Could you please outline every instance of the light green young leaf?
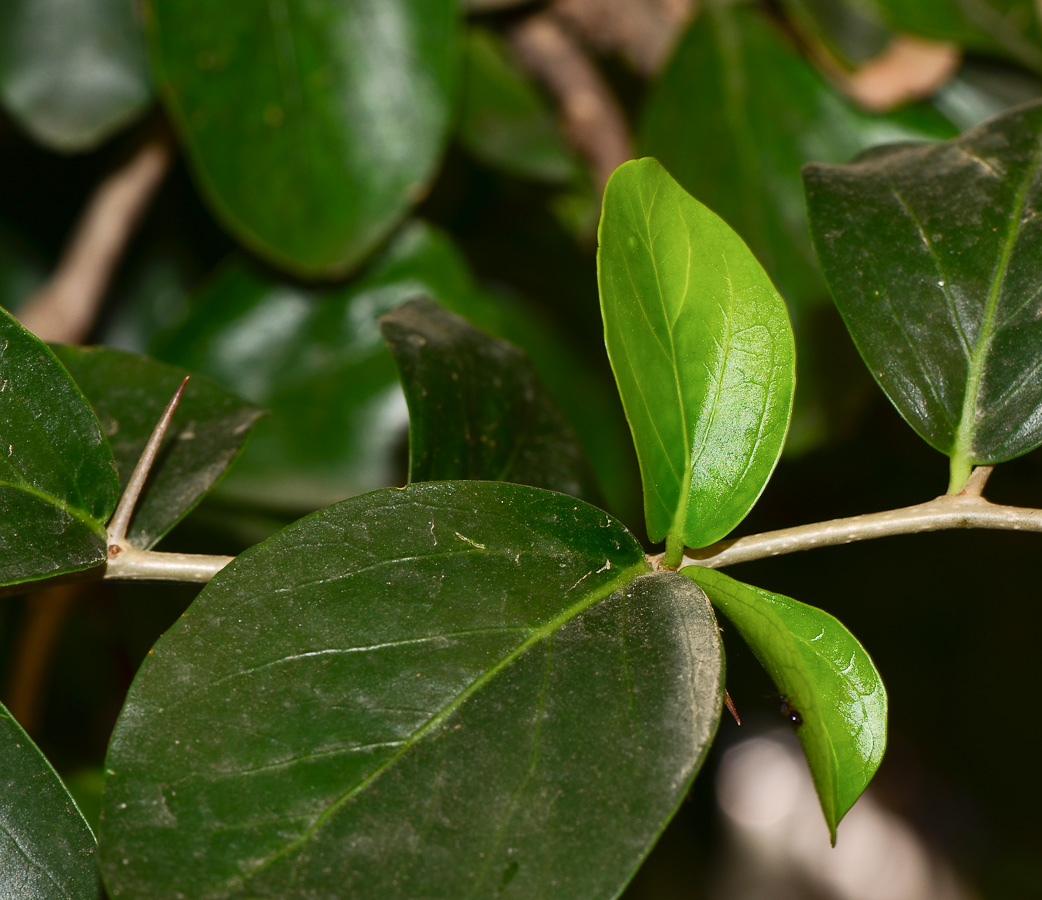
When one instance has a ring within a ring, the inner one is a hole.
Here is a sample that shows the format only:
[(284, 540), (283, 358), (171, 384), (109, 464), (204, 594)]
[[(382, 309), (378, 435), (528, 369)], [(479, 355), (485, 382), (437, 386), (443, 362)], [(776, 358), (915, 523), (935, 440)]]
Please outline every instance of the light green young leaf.
[(764, 488), (782, 450), (792, 408), (795, 355), (793, 337), (784, 302), (746, 245), (719, 217), (687, 194), (654, 159), (627, 162), (614, 172), (606, 189), (599, 233), (598, 273), (607, 349), (633, 435), (641, 468), (648, 533), (653, 541), (667, 540), (666, 564), (679, 564), (683, 546), (702, 547), (726, 535), (743, 519)]
[(886, 748), (887, 696), (881, 677), (861, 644), (837, 619), (822, 610), (735, 580), (717, 570), (690, 566), (680, 570), (704, 589), (713, 604), (730, 620), (799, 717), (798, 733), (834, 844), (837, 825), (871, 781)]

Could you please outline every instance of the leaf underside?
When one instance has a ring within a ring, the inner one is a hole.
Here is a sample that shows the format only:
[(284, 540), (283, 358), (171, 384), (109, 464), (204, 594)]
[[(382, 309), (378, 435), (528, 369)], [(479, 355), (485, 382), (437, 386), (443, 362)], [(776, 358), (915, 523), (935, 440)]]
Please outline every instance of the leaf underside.
[(840, 821), (867, 786), (879, 766), (886, 748), (887, 698), (883, 682), (864, 648), (840, 622), (824, 611), (744, 583), (715, 570), (689, 566), (681, 571), (704, 589), (714, 605), (724, 613), (755, 654), (779, 690), (802, 720), (797, 730), (833, 842)]
[(677, 574), (651, 574), (635, 540), (606, 514), (566, 496), (503, 483), (441, 481), (367, 494), (309, 516), (239, 558), (214, 579), (143, 664), (112, 738), (101, 828), (104, 877), (113, 896), (416, 898), (606, 898), (616, 897), (684, 796), (716, 728), (722, 693), (722, 664), (715, 621), (703, 593)]

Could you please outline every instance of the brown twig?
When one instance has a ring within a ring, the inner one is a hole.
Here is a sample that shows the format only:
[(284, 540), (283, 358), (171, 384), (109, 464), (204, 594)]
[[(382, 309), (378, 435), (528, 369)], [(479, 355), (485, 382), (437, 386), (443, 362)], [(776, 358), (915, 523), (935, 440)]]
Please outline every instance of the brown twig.
[(147, 138), (129, 160), (101, 182), (82, 214), (51, 279), (28, 300), (18, 315), (22, 324), (43, 340), (51, 342), (79, 343), (85, 340), (97, 317), (107, 290), (122, 254), (169, 167), (173, 156), (172, 141), (164, 131)]
[(696, 0), (555, 0), (553, 7), (555, 13), (577, 31), (601, 53), (618, 53), (640, 74), (649, 77), (659, 70), (670, 54), (682, 30), (695, 14)]
[(820, 49), (815, 54), (823, 69), (827, 71), (840, 89), (864, 108), (873, 112), (886, 112), (906, 103), (930, 97), (952, 78), (961, 63), (962, 53), (958, 46), (900, 34), (892, 40), (881, 54), (865, 63), (853, 73), (847, 73)]
[(582, 45), (552, 12), (540, 12), (525, 19), (508, 32), (508, 39), (521, 66), (542, 83), (558, 102), (563, 131), (568, 141), (590, 165), (598, 189), (602, 191), (611, 173), (634, 154), (625, 115), (601, 74)]

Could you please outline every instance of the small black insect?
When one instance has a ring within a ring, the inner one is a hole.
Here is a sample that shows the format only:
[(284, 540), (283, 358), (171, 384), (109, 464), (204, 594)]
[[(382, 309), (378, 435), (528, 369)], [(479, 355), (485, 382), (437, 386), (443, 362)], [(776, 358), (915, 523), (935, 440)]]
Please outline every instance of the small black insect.
[(790, 722), (797, 726), (801, 725), (803, 721), (802, 717), (798, 711), (789, 701), (785, 695), (779, 695), (779, 707), (782, 714), (789, 719)]

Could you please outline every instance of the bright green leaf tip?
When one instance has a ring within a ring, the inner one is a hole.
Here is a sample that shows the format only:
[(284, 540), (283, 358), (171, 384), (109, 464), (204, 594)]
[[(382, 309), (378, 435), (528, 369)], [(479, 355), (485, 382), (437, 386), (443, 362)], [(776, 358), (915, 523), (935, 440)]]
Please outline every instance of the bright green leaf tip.
[(599, 232), (598, 276), (607, 349), (634, 440), (641, 469), (648, 534), (653, 541), (667, 540), (667, 565), (678, 565), (684, 546), (703, 547), (725, 536), (744, 518), (761, 493), (780, 456), (790, 420), (795, 377), (795, 343), (784, 302), (749, 249), (722, 219), (685, 192), (655, 159), (627, 161), (614, 172), (606, 188)]
[(886, 747), (887, 695), (881, 678), (866, 650), (838, 620), (822, 610), (738, 581), (715, 570), (689, 566), (681, 571), (701, 586), (715, 606), (723, 612), (755, 654), (779, 690), (803, 719), (797, 729), (834, 845), (837, 826), (867, 786), (881, 762)]

